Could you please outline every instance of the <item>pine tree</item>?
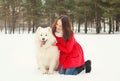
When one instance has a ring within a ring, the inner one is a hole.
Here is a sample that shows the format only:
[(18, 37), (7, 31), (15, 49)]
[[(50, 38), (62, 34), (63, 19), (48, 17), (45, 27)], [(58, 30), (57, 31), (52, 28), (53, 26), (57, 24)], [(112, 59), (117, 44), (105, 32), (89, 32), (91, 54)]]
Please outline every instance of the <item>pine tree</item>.
[(74, 15), (78, 22), (78, 32), (80, 32), (80, 22), (83, 23), (84, 21), (85, 25), (85, 29), (84, 27), (85, 33), (87, 33), (87, 24), (89, 20), (89, 16), (90, 17), (92, 12), (91, 7), (92, 3), (91, 0), (75, 0), (76, 3), (74, 11)]

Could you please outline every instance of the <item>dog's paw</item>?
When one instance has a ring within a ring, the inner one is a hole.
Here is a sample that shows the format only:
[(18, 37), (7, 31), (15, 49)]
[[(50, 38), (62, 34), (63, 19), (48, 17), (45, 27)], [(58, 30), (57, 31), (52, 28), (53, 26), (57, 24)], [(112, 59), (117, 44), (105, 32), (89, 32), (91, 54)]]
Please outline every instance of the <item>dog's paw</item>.
[(49, 71), (46, 70), (42, 71), (42, 74), (48, 74), (48, 72)]
[(50, 71), (49, 69), (48, 74), (53, 74), (53, 71)]

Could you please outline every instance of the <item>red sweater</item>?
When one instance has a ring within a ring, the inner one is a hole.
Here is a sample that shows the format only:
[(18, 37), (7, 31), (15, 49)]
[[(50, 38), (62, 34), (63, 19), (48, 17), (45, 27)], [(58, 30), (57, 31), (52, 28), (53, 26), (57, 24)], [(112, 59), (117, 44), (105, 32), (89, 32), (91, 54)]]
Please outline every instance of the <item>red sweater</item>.
[(63, 41), (62, 37), (59, 37), (55, 36), (57, 41), (57, 44), (56, 44), (58, 48), (60, 51), (59, 64), (58, 69), (59, 71), (61, 66), (63, 66), (64, 69), (69, 68), (73, 68), (78, 67), (84, 65), (85, 61), (84, 63), (84, 57), (83, 50), (79, 43), (75, 40), (74, 35), (73, 33), (72, 35), (68, 41), (67, 42)]

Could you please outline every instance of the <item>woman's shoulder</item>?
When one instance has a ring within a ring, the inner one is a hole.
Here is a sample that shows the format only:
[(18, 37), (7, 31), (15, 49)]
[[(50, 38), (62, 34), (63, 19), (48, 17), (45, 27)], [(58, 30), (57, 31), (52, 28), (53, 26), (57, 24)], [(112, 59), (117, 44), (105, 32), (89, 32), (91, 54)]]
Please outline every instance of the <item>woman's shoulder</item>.
[(70, 38), (74, 38), (74, 31), (73, 33), (72, 31), (71, 36)]
[(70, 37), (68, 41), (74, 41), (75, 40), (74, 33), (72, 32)]

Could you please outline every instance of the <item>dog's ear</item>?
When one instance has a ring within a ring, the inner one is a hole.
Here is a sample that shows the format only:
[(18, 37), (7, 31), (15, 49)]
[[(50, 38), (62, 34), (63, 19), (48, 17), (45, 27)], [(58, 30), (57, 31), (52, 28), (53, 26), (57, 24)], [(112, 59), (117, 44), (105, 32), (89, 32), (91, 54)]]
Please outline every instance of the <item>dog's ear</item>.
[(40, 29), (41, 31), (41, 27), (38, 27), (36, 31), (37, 33)]
[(48, 29), (51, 33), (52, 30), (51, 27), (48, 27)]

